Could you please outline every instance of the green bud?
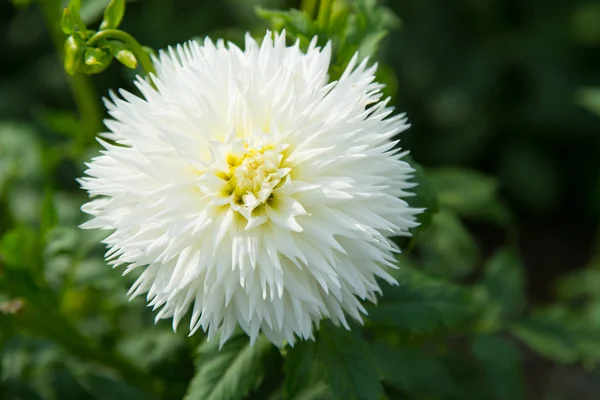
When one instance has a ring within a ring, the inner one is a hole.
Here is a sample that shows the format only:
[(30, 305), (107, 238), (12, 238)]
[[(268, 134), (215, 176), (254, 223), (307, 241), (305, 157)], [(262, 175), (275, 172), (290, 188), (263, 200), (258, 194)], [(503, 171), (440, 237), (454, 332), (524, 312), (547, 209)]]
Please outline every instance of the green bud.
[(111, 0), (111, 1), (105, 10), (103, 20), (99, 28), (100, 30), (117, 28), (121, 22), (123, 18), (125, 10), (125, 0)]
[(71, 0), (68, 6), (69, 14), (75, 26), (77, 26), (80, 31), (85, 32), (86, 30), (85, 24), (80, 15), (81, 5), (81, 0)]
[(78, 70), (80, 66), (84, 63), (84, 57), (86, 50), (85, 42), (80, 38), (71, 35), (65, 42), (64, 49), (65, 53), (64, 64), (65, 71), (70, 75), (74, 75)]
[(117, 60), (125, 66), (131, 69), (135, 69), (136, 68), (138, 63), (136, 57), (130, 50), (124, 49), (116, 52), (115, 57)]
[(109, 52), (104, 49), (100, 48), (87, 48), (85, 52), (84, 61), (85, 65), (80, 71), (85, 73), (92, 74), (101, 72), (109, 66), (112, 60), (112, 56)]
[(67, 35), (69, 35), (74, 31), (75, 27), (75, 23), (68, 8), (69, 7), (64, 7), (63, 14), (61, 19), (61, 23), (60, 23), (62, 31)]

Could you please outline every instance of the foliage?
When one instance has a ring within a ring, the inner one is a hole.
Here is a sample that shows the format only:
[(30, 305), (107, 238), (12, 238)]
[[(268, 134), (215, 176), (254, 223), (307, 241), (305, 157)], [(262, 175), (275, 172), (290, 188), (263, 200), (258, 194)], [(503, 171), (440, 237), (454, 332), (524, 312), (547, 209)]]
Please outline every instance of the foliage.
[[(0, 89), (0, 399), (305, 399), (518, 399), (599, 398), (597, 365), (600, 360), (600, 250), (591, 238), (600, 214), (598, 131), (600, 104), (597, 55), (600, 42), (600, 8), (587, 1), (512, 4), (496, 1), (453, 4), (444, 1), (308, 0), (127, 2), (118, 0), (46, 1), (15, 0), (0, 4), (5, 42)], [(132, 90), (133, 70), (153, 53), (132, 37), (158, 48), (210, 33), (240, 42), (246, 29), (260, 37), (266, 23), (274, 30), (284, 29), (304, 47), (317, 34), (320, 46), (331, 40), (333, 52), (330, 79), (337, 79), (355, 52), (380, 64), (378, 78), (399, 108), (408, 110), (414, 126), (402, 136), (402, 146), (414, 150), (409, 158), (417, 185), (410, 204), (424, 209), (412, 238), (397, 239), (404, 253), (398, 255), (397, 286), (383, 284), (378, 305), (365, 305), (368, 315), (350, 331), (323, 322), (314, 339), (278, 350), (261, 337), (252, 347), (242, 333), (221, 347), (197, 334), (189, 339), (166, 323), (154, 325), (152, 314), (141, 301), (128, 301), (125, 294), (135, 276), (122, 277), (103, 262), (102, 235), (77, 229), (84, 216), (77, 210), (85, 200), (74, 179), (82, 174), (83, 161), (98, 152), (93, 137), (101, 130), (102, 110), (98, 95), (122, 86)], [(540, 388), (534, 383), (547, 377), (545, 369), (560, 377), (573, 373), (583, 388), (574, 389), (565, 377)], [(43, 17), (48, 32), (38, 30)], [(110, 64), (115, 58), (129, 69)]]

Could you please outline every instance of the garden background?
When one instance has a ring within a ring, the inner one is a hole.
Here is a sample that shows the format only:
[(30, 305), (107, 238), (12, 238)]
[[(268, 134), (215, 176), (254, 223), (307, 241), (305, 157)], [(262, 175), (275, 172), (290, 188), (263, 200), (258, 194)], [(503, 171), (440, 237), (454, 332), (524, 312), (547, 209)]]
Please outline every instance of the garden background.
[[(188, 398), (327, 399), (345, 393), (352, 398), (424, 399), (598, 399), (600, 395), (600, 257), (600, 95), (591, 88), (600, 85), (600, 2), (589, 0), (416, 0), (360, 1), (364, 25), (376, 35), (384, 28), (391, 30), (373, 57), (381, 63), (379, 75), (398, 110), (406, 112), (413, 126), (401, 135), (401, 144), (419, 165), (416, 205), (429, 207), (415, 239), (405, 244), (408, 252), (400, 257), (399, 289), (386, 288), (379, 306), (373, 308), (364, 328), (356, 328), (349, 336), (325, 325), (317, 341), (280, 352), (273, 346), (248, 351), (245, 336), (233, 341), (220, 353), (206, 345), (200, 334), (188, 339), (184, 328), (173, 334), (169, 320), (153, 325), (153, 315), (141, 298), (129, 303), (125, 293), (133, 278), (121, 278), (121, 270), (112, 270), (103, 262), (102, 234), (80, 231), (76, 226), (86, 219), (78, 209), (88, 198), (75, 181), (98, 148), (94, 140), (105, 112), (98, 99), (117, 87), (132, 90), (134, 72), (114, 62), (103, 74), (76, 77), (79, 89), (73, 92), (57, 51), (67, 37), (59, 29), (61, 6), (54, 0), (12, 0), (0, 4), (0, 399), (178, 399), (188, 392)], [(308, 22), (297, 15), (277, 16), (255, 8), (287, 10), (300, 7), (299, 1), (269, 0), (131, 0), (121, 28), (155, 49), (210, 35), (241, 43), (246, 30), (261, 37), (266, 27), (285, 27), (293, 33), (309, 32)], [(83, 0), (83, 20), (97, 27), (108, 0)], [(376, 371), (377, 388), (372, 388), (360, 368)], [(368, 346), (363, 354), (344, 354), (346, 348)], [(315, 355), (315, 361), (299, 358), (300, 351)], [(345, 377), (332, 372), (347, 365)], [(328, 339), (341, 345), (322, 348)]]

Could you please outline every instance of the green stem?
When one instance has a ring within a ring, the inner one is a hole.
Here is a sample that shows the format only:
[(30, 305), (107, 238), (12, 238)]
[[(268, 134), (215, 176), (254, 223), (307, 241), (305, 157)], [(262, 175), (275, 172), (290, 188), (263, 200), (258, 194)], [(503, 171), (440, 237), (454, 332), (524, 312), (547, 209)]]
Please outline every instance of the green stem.
[(98, 32), (88, 39), (86, 43), (91, 47), (95, 47), (103, 41), (110, 40), (117, 40), (126, 45), (129, 50), (131, 50), (140, 63), (141, 66), (147, 75), (155, 74), (155, 69), (149, 56), (137, 40), (132, 36), (126, 32), (116, 29), (106, 29)]
[(317, 20), (318, 24), (322, 30), (327, 30), (329, 26), (330, 22), (333, 3), (333, 0), (320, 0), (318, 13)]
[(311, 19), (313, 19), (316, 13), (317, 7), (317, 1), (319, 0), (302, 0), (300, 9), (305, 12), (309, 15)]
[[(78, 144), (81, 151), (85, 146), (102, 128), (102, 115), (96, 91), (90, 79), (86, 75), (76, 74), (75, 76), (67, 78), (80, 116), (80, 125), (78, 139)], [(46, 0), (39, 2), (44, 19), (57, 53), (64, 59), (64, 47), (65, 36), (60, 28), (61, 4), (60, 0)]]

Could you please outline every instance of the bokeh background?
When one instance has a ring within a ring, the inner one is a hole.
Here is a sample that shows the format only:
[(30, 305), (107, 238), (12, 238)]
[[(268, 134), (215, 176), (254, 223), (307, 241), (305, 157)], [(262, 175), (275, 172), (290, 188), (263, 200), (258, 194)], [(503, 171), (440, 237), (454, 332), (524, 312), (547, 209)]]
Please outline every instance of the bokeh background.
[[(600, 115), (600, 97), (588, 89), (600, 85), (600, 2), (591, 0), (389, 0), (383, 3), (399, 17), (400, 24), (384, 41), (378, 56), (397, 109), (407, 112), (413, 127), (402, 135), (402, 145), (443, 186), (445, 171), (469, 170), (498, 190), (497, 197), (511, 214), (509, 234), (518, 249), (525, 271), (525, 290), (531, 310), (558, 303), (584, 307), (583, 321), (600, 324), (594, 295), (600, 296), (599, 249), (596, 235), (600, 216)], [(170, 382), (167, 398), (179, 398), (193, 374), (193, 350), (202, 338), (188, 340), (184, 333), (172, 334), (167, 321), (152, 329), (152, 315), (139, 300), (129, 304), (125, 295), (128, 282), (102, 264), (102, 250), (93, 234), (80, 232), (74, 227), (84, 219), (78, 208), (86, 199), (74, 179), (84, 171), (83, 160), (94, 154), (93, 138), (72, 140), (77, 130), (76, 104), (56, 49), (57, 35), (47, 28), (48, 11), (43, 0), (0, 1), (0, 236), (21, 225), (32, 228), (4, 241), (4, 247), (19, 251), (29, 264), (44, 265), (55, 303), (47, 303), (46, 318), (61, 320), (54, 309), (77, 320), (83, 335), (98, 338), (99, 346), (94, 354), (79, 353), (77, 340), (68, 329), (55, 333), (26, 311), (31, 305), (13, 294), (1, 297), (4, 316), (0, 320), (0, 399), (57, 398), (146, 398), (134, 386), (119, 385), (96, 364), (110, 367), (114, 361), (104, 361), (101, 355), (117, 351), (125, 358), (135, 359)], [(239, 42), (245, 31), (260, 32), (267, 26), (254, 12), (255, 6), (286, 9), (300, 5), (292, 0), (138, 0), (128, 2), (122, 29), (133, 34), (143, 44), (157, 48), (208, 35), (224, 37)], [(420, 239), (429, 243), (416, 249), (415, 256), (432, 276), (467, 284), (479, 278), (483, 261), (506, 242), (506, 230), (484, 218), (463, 218), (458, 223), (448, 215), (436, 218)], [(579, 363), (579, 357), (558, 362), (540, 356), (522, 346), (523, 380), (528, 399), (600, 399), (600, 383), (592, 363)], [(132, 89), (133, 72), (115, 63), (107, 71), (88, 80), (98, 98), (117, 88)], [(86, 20), (97, 24), (107, 0), (84, 0), (83, 16)], [(51, 229), (52, 241), (41, 244), (34, 233), (43, 229), (50, 201), (58, 228)], [(104, 110), (98, 108), (90, 126), (97, 127)], [(128, 383), (143, 379), (133, 365)], [(450, 395), (436, 394), (410, 398), (454, 398)], [(10, 320), (22, 312), (25, 323)], [(464, 191), (473, 190), (468, 179)]]

